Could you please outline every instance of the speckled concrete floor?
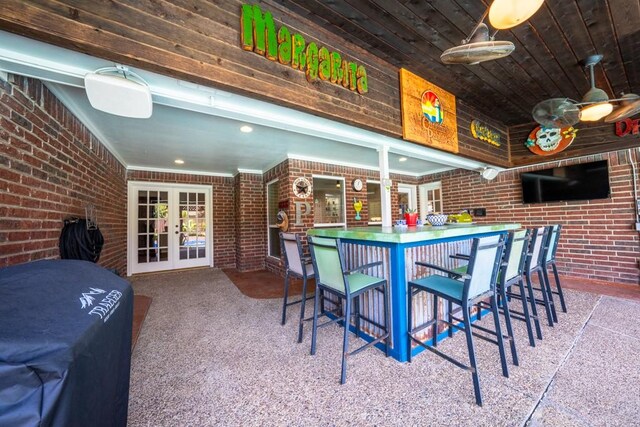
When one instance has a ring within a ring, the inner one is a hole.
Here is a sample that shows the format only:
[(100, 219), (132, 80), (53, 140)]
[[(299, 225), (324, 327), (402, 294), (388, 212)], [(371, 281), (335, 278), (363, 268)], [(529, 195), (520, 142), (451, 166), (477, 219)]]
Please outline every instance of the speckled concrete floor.
[[(153, 301), (133, 355), (129, 419), (129, 426), (212, 426), (293, 425), (297, 426), (388, 425), (532, 425), (537, 426), (582, 425), (635, 425), (639, 424), (640, 336), (637, 320), (640, 316), (640, 304), (620, 299), (570, 291), (566, 292), (569, 314), (559, 313), (559, 323), (553, 328), (543, 325), (544, 339), (534, 348), (528, 347), (524, 323), (515, 322), (521, 366), (510, 366), (510, 378), (502, 378), (496, 346), (476, 339), (484, 407), (475, 406), (470, 375), (435, 355), (422, 353), (410, 364), (399, 363), (373, 348), (349, 359), (347, 385), (339, 385), (341, 330), (333, 326), (320, 330), (316, 357), (309, 356), (310, 334), (307, 327), (303, 344), (297, 344), (292, 312), (286, 326), (279, 326), (280, 300), (257, 300), (243, 296), (220, 269), (204, 269), (145, 276), (132, 280), (136, 292), (151, 296)], [(466, 347), (462, 333), (441, 343), (441, 349), (466, 361)]]

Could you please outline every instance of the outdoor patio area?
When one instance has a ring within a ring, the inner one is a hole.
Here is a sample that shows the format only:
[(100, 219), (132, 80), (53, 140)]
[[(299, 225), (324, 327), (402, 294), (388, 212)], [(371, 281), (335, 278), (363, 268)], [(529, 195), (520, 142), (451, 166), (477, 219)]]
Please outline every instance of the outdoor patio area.
[[(549, 426), (634, 425), (638, 423), (640, 371), (640, 329), (636, 319), (640, 318), (640, 304), (636, 301), (565, 289), (569, 313), (558, 312), (559, 322), (552, 328), (542, 322), (544, 338), (533, 348), (528, 345), (524, 323), (514, 322), (520, 366), (509, 365), (510, 378), (502, 377), (497, 347), (481, 340), (475, 340), (484, 401), (483, 408), (475, 404), (470, 374), (427, 352), (420, 354), (410, 363), (401, 363), (372, 348), (349, 359), (347, 384), (339, 385), (342, 331), (337, 325), (319, 330), (317, 355), (309, 356), (311, 324), (306, 324), (303, 344), (297, 344), (296, 308), (289, 311), (287, 325), (280, 326), (281, 299), (253, 299), (243, 295), (220, 269), (206, 269), (132, 277), (135, 293), (151, 296), (153, 300), (133, 354), (129, 415), (129, 426), (222, 425), (457, 425), (545, 425)], [(456, 334), (453, 339), (444, 340), (440, 348), (462, 360), (467, 360), (464, 334)], [(482, 322), (492, 321), (488, 315)]]

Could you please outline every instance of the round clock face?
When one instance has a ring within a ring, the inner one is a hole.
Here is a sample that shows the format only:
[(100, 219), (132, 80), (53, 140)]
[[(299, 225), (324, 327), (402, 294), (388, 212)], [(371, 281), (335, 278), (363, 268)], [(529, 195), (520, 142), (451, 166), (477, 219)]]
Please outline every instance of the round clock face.
[(303, 177), (299, 177), (294, 181), (293, 186), (293, 192), (295, 197), (302, 198), (306, 198), (310, 196), (312, 188), (311, 189), (311, 184), (307, 178)]
[(360, 191), (363, 189), (363, 183), (361, 179), (354, 179), (352, 183), (352, 186), (354, 190), (359, 192)]

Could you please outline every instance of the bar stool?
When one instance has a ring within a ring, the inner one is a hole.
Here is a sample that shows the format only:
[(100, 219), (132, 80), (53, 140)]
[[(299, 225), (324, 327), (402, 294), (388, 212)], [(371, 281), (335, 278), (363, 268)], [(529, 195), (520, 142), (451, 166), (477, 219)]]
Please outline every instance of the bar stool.
[[(307, 280), (314, 277), (313, 265), (310, 257), (304, 257), (301, 239), (299, 234), (288, 233), (280, 232), (281, 251), (284, 256), (286, 270), (285, 276), (284, 292), (281, 323), (283, 326), (286, 322), (286, 310), (289, 305), (301, 304), (300, 314), (299, 318), (298, 343), (302, 343), (303, 325), (305, 320), (311, 320), (304, 318), (306, 300), (313, 298), (313, 296), (307, 297)], [(291, 277), (302, 279), (303, 283), (302, 295), (300, 299), (292, 302), (288, 302), (288, 296)]]
[[(505, 311), (509, 310), (509, 318), (524, 321), (526, 325), (530, 346), (535, 347), (535, 341), (531, 319), (537, 320), (537, 315), (533, 315), (529, 313), (529, 304), (526, 296), (524, 283), (522, 277), (527, 256), (530, 240), (530, 231), (526, 229), (513, 232), (510, 232), (505, 250), (506, 256), (506, 260), (498, 282), (498, 286)], [(522, 304), (522, 313), (509, 309), (509, 302), (512, 297), (520, 297)], [(519, 290), (519, 294), (511, 293), (511, 286), (518, 284)]]
[[(504, 249), (504, 235), (473, 239), (466, 273), (461, 276), (460, 280), (440, 275), (433, 275), (408, 281), (408, 360), (412, 361), (412, 341), (461, 368), (471, 372), (473, 381), (476, 403), (482, 407), (482, 400), (473, 340), (473, 335), (498, 345), (501, 361), (503, 376), (509, 377), (499, 317), (496, 293), (496, 281)], [(470, 367), (437, 350), (437, 326), (439, 322), (465, 332), (470, 363)], [(486, 298), (490, 298), (490, 305), (493, 315), (495, 331), (482, 327), (475, 326), (478, 329), (496, 336), (496, 340), (472, 332), (471, 317), (470, 311), (474, 304)], [(419, 326), (412, 326), (413, 297), (423, 291), (433, 295), (434, 318)], [(463, 313), (463, 319), (455, 318), (450, 311), (448, 320), (438, 319), (438, 298), (442, 298), (453, 304), (460, 305)], [(413, 335), (430, 326), (433, 328), (432, 346), (418, 339)], [(433, 268), (452, 277), (458, 273), (425, 262), (416, 262), (417, 265)], [(463, 323), (463, 327), (453, 321)]]
[[(553, 305), (553, 300), (549, 298), (550, 294), (548, 290), (547, 282), (544, 277), (545, 262), (547, 243), (549, 235), (546, 226), (533, 229), (531, 242), (524, 273), (529, 293), (529, 298), (531, 305), (533, 314), (537, 316), (536, 305), (542, 305), (545, 309), (549, 326), (553, 327), (556, 320), (556, 316), (554, 316), (555, 308)], [(533, 273), (537, 273), (540, 288), (534, 288), (531, 281)], [(536, 321), (536, 330), (539, 339), (542, 339), (542, 334), (538, 320)], [(543, 299), (535, 298), (533, 290), (540, 290)]]
[[(549, 298), (552, 298), (552, 294), (555, 294), (559, 296), (562, 311), (566, 314), (567, 310), (566, 305), (559, 277), (556, 264), (556, 254), (557, 250), (562, 227), (562, 225), (558, 224), (547, 227), (547, 231), (549, 235), (545, 261), (545, 266), (543, 270), (545, 280), (551, 293)], [(556, 291), (553, 291), (551, 287), (548, 272), (549, 265), (551, 266), (556, 284)]]
[[(344, 329), (341, 376), (341, 385), (346, 382), (347, 357), (354, 355), (378, 343), (385, 341), (385, 355), (389, 356), (390, 327), (389, 288), (387, 280), (358, 272), (383, 264), (380, 261), (347, 270), (340, 240), (310, 236), (308, 239), (316, 278), (316, 289), (314, 303), (311, 355), (316, 355), (316, 341), (318, 328), (342, 321)], [(384, 331), (380, 336), (349, 353), (348, 337), (350, 325), (352, 300), (372, 290), (383, 292), (384, 304), (384, 325), (377, 322), (363, 315), (356, 310), (356, 322), (355, 327), (356, 335), (359, 336), (360, 322), (364, 321)], [(337, 317), (318, 326), (318, 317), (327, 314), (324, 310), (320, 313), (320, 299), (326, 298), (325, 292), (344, 299), (343, 316)]]
[[(518, 366), (519, 364), (514, 335), (511, 320), (514, 319), (524, 321), (526, 325), (530, 346), (535, 347), (535, 342), (527, 298), (520, 298), (522, 305), (522, 312), (514, 311), (509, 307), (509, 303), (512, 296), (526, 296), (522, 275), (527, 255), (529, 240), (529, 230), (523, 230), (513, 231), (509, 232), (506, 241), (503, 261), (498, 275), (497, 286), (497, 290), (499, 298), (499, 310), (503, 313), (507, 330), (507, 335), (506, 337), (509, 341), (512, 358), (514, 365)], [(491, 307), (484, 301), (480, 301), (477, 305), (480, 310)], [(519, 287), (519, 294), (512, 293), (510, 287), (517, 284)]]

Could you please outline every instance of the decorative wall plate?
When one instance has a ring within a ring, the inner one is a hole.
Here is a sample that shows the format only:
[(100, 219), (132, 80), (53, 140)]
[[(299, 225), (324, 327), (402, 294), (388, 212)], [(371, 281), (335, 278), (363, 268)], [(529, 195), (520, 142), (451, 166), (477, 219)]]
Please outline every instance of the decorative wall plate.
[(311, 195), (312, 191), (312, 187), (310, 182), (307, 178), (303, 177), (299, 177), (294, 181), (293, 186), (293, 192), (295, 197), (302, 198), (307, 198)]
[(548, 128), (537, 126), (530, 134), (525, 144), (532, 153), (543, 156), (547, 156), (559, 153), (567, 148), (574, 140), (578, 130), (572, 127), (558, 128)]

